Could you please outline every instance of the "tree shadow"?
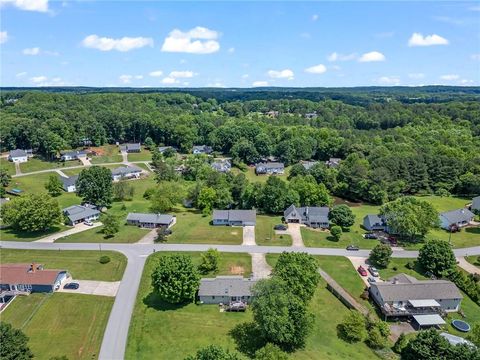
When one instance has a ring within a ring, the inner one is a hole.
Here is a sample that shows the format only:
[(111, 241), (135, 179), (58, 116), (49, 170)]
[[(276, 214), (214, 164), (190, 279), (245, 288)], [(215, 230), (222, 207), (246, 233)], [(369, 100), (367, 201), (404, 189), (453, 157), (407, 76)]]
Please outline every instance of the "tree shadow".
[(334, 238), (336, 237), (331, 236), (327, 236), (325, 239), (330, 242), (338, 243), (341, 240), (339, 239)]
[(237, 350), (246, 355), (250, 358), (252, 358), (257, 350), (265, 346), (266, 342), (261, 335), (260, 331), (254, 322), (247, 322), (238, 324), (233, 328), (229, 331), (229, 335), (234, 339), (236, 346)]
[(471, 234), (476, 234), (480, 235), (480, 227), (467, 227), (469, 228), (465, 228), (465, 232)]
[(152, 292), (143, 298), (143, 302), (147, 307), (160, 311), (172, 311), (180, 309), (186, 306), (191, 303), (186, 302), (178, 304), (173, 304), (163, 301), (158, 294), (152, 291)]

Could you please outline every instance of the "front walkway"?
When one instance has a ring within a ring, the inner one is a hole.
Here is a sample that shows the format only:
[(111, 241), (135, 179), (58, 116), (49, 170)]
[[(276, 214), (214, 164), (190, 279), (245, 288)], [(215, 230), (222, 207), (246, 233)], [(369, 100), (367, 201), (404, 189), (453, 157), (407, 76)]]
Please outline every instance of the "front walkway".
[(102, 225), (104, 225), (100, 222), (95, 222), (92, 227), (84, 224), (85, 223), (80, 223), (69, 229), (62, 232), (59, 232), (45, 237), (35, 241), (33, 242), (46, 243), (53, 243), (60, 238), (61, 238), (78, 233), (98, 227)]
[(16, 162), (13, 164), (15, 165), (15, 169), (16, 173), (15, 175), (21, 175), (22, 173), (20, 165), (20, 163)]
[(260, 253), (250, 253), (250, 254), (252, 258), (252, 274), (254, 279), (262, 279), (267, 278), (269, 277), (272, 270), (272, 267), (267, 263), (266, 258), (266, 254)]
[(131, 164), (130, 163), (128, 160), (128, 153), (126, 151), (122, 151), (121, 153), (123, 161), (122, 159), (122, 162), (127, 165)]
[(256, 245), (255, 240), (255, 227), (253, 226), (244, 226), (243, 229), (243, 241), (242, 246), (252, 246)]
[[(94, 295), (104, 296), (115, 297), (118, 291), (120, 285), (120, 281), (114, 282), (101, 281), (83, 280), (79, 280), (69, 279), (65, 282), (64, 282), (58, 292), (79, 294)], [(80, 285), (77, 290), (71, 290), (62, 288), (68, 282), (74, 282)]]
[(470, 263), (463, 257), (457, 257), (458, 265), (460, 267), (464, 270), (471, 274), (480, 274), (480, 268), (476, 267), (476, 266)]

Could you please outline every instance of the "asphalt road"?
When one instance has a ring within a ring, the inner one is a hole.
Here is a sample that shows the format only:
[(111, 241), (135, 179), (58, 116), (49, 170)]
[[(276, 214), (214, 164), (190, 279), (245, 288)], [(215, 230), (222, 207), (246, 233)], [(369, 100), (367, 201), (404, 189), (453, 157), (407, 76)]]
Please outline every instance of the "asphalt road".
[[(344, 249), (332, 248), (320, 248), (294, 247), (227, 245), (191, 244), (115, 244), (81, 243), (47, 243), (2, 241), (0, 247), (8, 249), (43, 250), (106, 250), (119, 251), (127, 257), (128, 263), (115, 300), (104, 335), (99, 357), (100, 360), (120, 360), (124, 358), (130, 322), (146, 258), (155, 251), (205, 251), (210, 248), (217, 248), (220, 252), (241, 253), (280, 253), (284, 251), (291, 252), (304, 252), (314, 255), (341, 256), (353, 256), (368, 257), (370, 250), (348, 251)], [(457, 257), (461, 257), (469, 255), (480, 255), (480, 246), (462, 249), (455, 249), (454, 252)], [(392, 258), (412, 258), (418, 256), (418, 251), (393, 250)]]

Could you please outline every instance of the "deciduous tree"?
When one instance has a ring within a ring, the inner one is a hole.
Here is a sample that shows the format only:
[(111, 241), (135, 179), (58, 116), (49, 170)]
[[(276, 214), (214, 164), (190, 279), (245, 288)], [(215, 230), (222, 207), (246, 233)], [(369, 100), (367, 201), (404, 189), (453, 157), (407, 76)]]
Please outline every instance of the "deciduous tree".
[(390, 262), (390, 258), (392, 254), (392, 250), (391, 247), (387, 244), (380, 243), (374, 247), (370, 253), (369, 258), (371, 262), (377, 266), (382, 268), (386, 268)]
[(350, 208), (346, 204), (342, 204), (333, 207), (329, 213), (329, 220), (334, 224), (340, 226), (345, 229), (350, 227), (354, 224), (355, 220), (355, 216)]
[(51, 196), (55, 197), (60, 196), (63, 190), (63, 184), (60, 179), (57, 175), (51, 174), (53, 175), (50, 175), (48, 180), (45, 184), (45, 188)]
[(11, 325), (2, 321), (0, 324), (0, 359), (5, 360), (25, 360), (34, 358), (33, 354), (28, 346), (28, 341), (29, 339), (21, 330), (13, 328)]
[(456, 259), (451, 247), (451, 246), (448, 242), (441, 240), (430, 240), (424, 245), (422, 247), (419, 252), (418, 260), (420, 264), (425, 270), (430, 272), (437, 276), (441, 275), (445, 272), (452, 269), (456, 266)]
[(76, 187), (78, 196), (82, 197), (84, 202), (96, 205), (101, 207), (110, 205), (112, 201), (113, 196), (112, 175), (110, 169), (103, 167), (93, 166), (82, 170), (76, 183)]

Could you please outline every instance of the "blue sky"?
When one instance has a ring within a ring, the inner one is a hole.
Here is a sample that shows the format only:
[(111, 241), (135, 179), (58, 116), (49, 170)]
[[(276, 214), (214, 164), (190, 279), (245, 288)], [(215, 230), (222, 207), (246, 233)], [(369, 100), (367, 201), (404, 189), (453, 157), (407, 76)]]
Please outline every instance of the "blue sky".
[(59, 85), (157, 87), (186, 87), (220, 86), (231, 87), (276, 86), (337, 86), (445, 84), (450, 85), (480, 85), (480, 2), (271, 2), (235, 2), (85, 1), (0, 0), (1, 86), (38, 86)]

